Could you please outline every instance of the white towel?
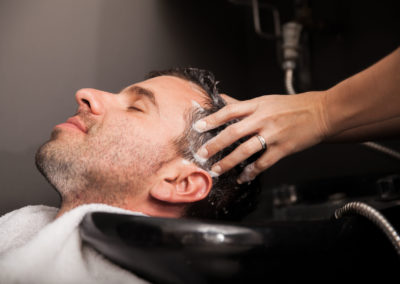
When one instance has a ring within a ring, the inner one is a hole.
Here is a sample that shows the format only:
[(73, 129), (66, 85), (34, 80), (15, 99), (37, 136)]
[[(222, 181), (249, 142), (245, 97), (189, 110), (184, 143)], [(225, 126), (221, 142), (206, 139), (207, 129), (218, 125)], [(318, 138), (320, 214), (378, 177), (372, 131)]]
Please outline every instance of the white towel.
[(83, 245), (79, 233), (79, 225), (85, 214), (94, 211), (125, 213), (136, 215), (143, 215), (142, 213), (130, 211), (102, 204), (86, 204), (64, 213), (60, 218), (54, 219), (58, 211), (57, 208), (41, 205), (27, 206), (4, 215), (0, 219), (0, 283), (106, 283), (148, 283), (132, 273), (110, 262), (88, 245)]

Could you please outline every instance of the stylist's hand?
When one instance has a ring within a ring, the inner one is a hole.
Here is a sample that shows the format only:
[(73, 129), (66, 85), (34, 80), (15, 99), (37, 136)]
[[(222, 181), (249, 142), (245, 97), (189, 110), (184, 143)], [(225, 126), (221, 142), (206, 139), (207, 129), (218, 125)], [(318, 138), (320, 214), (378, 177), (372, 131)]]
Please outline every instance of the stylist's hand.
[(328, 132), (328, 126), (324, 113), (324, 92), (310, 92), (297, 95), (268, 95), (245, 101), (238, 101), (228, 96), (222, 95), (229, 105), (197, 122), (195, 127), (199, 130), (205, 131), (215, 128), (233, 119), (241, 119), (240, 121), (229, 126), (199, 149), (198, 155), (207, 158), (212, 156), (241, 138), (250, 135), (252, 136), (223, 159), (213, 165), (211, 170), (218, 174), (224, 173), (262, 149), (262, 145), (256, 135), (260, 135), (266, 140), (267, 148), (258, 160), (246, 167), (238, 179), (238, 183), (246, 182), (255, 178), (259, 173), (268, 168), (284, 157), (312, 146), (322, 141)]

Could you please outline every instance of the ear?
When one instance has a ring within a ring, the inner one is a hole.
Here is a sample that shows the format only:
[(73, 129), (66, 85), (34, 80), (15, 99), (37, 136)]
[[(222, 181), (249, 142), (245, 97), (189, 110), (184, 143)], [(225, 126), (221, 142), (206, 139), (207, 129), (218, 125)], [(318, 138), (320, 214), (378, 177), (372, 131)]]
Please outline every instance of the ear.
[(164, 166), (159, 175), (158, 180), (155, 185), (151, 188), (149, 193), (152, 197), (161, 201), (172, 203), (192, 203), (204, 199), (209, 193), (212, 187), (212, 179), (209, 173), (196, 165), (185, 160), (178, 159)]

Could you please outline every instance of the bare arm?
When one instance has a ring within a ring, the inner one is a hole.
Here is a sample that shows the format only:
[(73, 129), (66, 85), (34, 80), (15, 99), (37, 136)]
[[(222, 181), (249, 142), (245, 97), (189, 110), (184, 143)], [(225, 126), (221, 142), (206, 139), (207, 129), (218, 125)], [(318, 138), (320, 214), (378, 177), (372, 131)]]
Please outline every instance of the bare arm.
[(400, 117), (394, 118), (379, 122), (361, 126), (346, 130), (340, 133), (325, 140), (325, 142), (333, 143), (350, 142), (362, 142), (372, 140), (387, 139), (391, 138), (395, 139), (400, 138)]
[(238, 122), (229, 126), (213, 139), (199, 150), (198, 154), (208, 158), (239, 139), (249, 135), (254, 136), (242, 144), (226, 157), (214, 165), (212, 170), (220, 174), (224, 173), (242, 161), (261, 150), (261, 145), (256, 136), (261, 135), (269, 146), (257, 161), (247, 167), (240, 178), (239, 182), (249, 181), (284, 157), (312, 146), (321, 142), (335, 142), (358, 141), (380, 138), (389, 135), (396, 136), (400, 131), (400, 48), (399, 48), (367, 69), (345, 80), (326, 91), (310, 92), (290, 96), (274, 95), (268, 95), (241, 102), (232, 100), (229, 105), (203, 119), (198, 125), (202, 127), (201, 131), (206, 131), (236, 118), (243, 118)]
[(326, 91), (324, 106), (324, 111), (328, 132), (326, 136), (327, 141), (345, 141), (348, 139), (353, 140), (357, 136), (358, 140), (367, 139), (373, 139), (388, 135), (388, 132), (392, 132), (392, 135), (399, 132), (400, 124), (400, 47), (393, 52), (378, 62), (367, 69), (345, 80)]

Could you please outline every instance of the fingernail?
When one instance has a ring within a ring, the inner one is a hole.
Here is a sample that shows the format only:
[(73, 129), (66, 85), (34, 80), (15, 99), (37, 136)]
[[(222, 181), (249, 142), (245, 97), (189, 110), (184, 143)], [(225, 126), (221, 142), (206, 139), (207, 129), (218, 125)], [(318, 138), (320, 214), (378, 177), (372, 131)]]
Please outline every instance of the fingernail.
[(252, 163), (245, 167), (243, 171), (239, 177), (237, 181), (240, 184), (251, 181), (255, 178), (254, 177), (252, 173), (254, 169), (254, 164)]
[(255, 177), (246, 176), (243, 176), (239, 177), (238, 181), (237, 179), (238, 184), (243, 184), (241, 183), (249, 182), (255, 179), (253, 178)]
[(208, 154), (208, 152), (206, 148), (204, 147), (202, 147), (198, 150), (197, 155), (202, 158), (207, 158)]
[(195, 123), (194, 123), (193, 127), (196, 131), (201, 133), (205, 131), (206, 129), (207, 124), (206, 123), (204, 120), (199, 120)]
[(220, 174), (222, 170), (220, 166), (218, 165), (214, 165), (211, 169), (211, 171), (216, 172), (214, 173)]
[(196, 161), (202, 165), (204, 165), (207, 161), (209, 159), (201, 157), (196, 153), (193, 153), (193, 157), (195, 160)]
[(211, 177), (214, 178), (219, 177), (219, 174), (211, 170), (209, 171), (208, 171)]

